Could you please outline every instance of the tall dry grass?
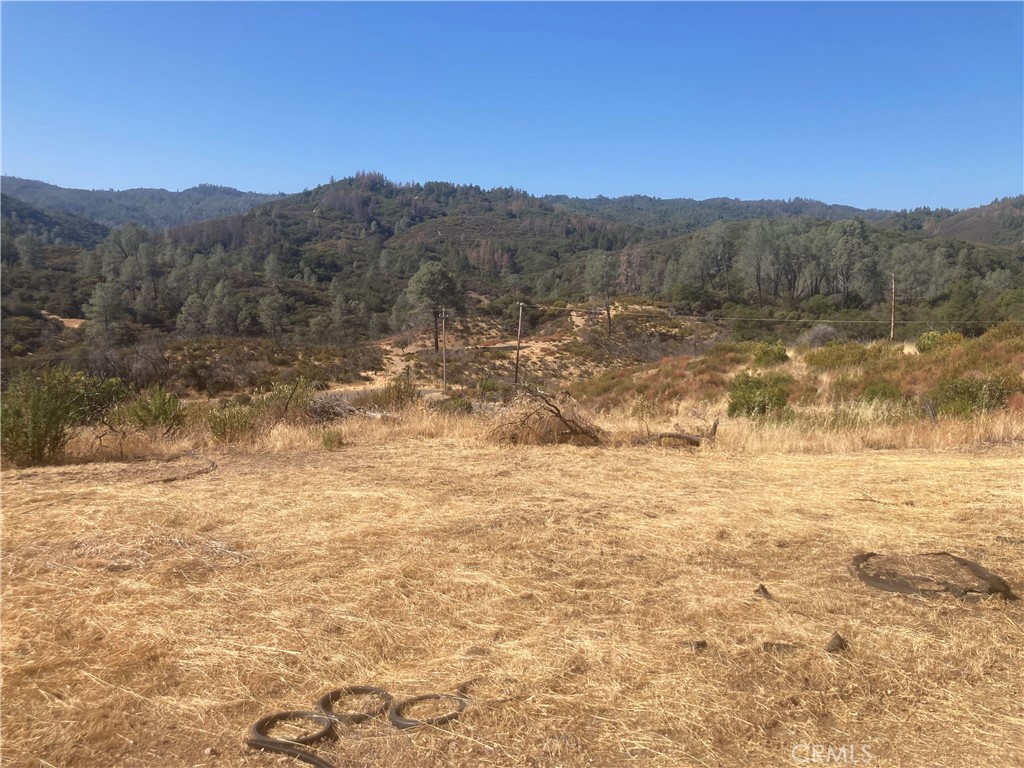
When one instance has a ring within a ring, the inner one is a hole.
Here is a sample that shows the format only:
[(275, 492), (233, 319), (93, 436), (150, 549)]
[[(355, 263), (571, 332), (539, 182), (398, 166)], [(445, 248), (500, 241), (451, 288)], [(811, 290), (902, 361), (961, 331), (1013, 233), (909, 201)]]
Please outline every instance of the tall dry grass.
[[(252, 445), (216, 448), (217, 470), (197, 476), (198, 457), (4, 471), (2, 629), (4, 762), (16, 766), (286, 766), (295, 761), (249, 751), (241, 742), (255, 718), (279, 709), (306, 708), (326, 689), (348, 683), (374, 684), (405, 697), (476, 680), (465, 717), (447, 727), (400, 732), (379, 722), (348, 728), (338, 742), (317, 751), (339, 766), (786, 766), (804, 745), (859, 745), (882, 766), (1020, 765), (1020, 702), (1024, 696), (1021, 603), (927, 600), (869, 590), (848, 572), (853, 553), (949, 550), (980, 561), (1022, 589), (1020, 458), (1015, 448), (969, 451), (754, 452), (729, 449), (727, 428), (715, 448), (693, 452), (651, 447), (498, 446), (481, 439), (480, 419), (421, 413), (400, 424), (352, 422), (347, 442), (335, 451), (317, 450), (313, 427), (278, 427)], [(823, 646), (836, 630), (851, 642), (848, 652), (830, 655)], [(765, 642), (791, 644), (789, 653), (765, 652)], [(770, 588), (772, 602), (753, 597), (758, 583)]]
[[(1024, 411), (1013, 409), (983, 412), (970, 419), (942, 416), (930, 419), (905, 406), (881, 401), (798, 408), (787, 419), (728, 417), (726, 400), (710, 403), (706, 401), (677, 402), (670, 413), (647, 407), (641, 400), (621, 409), (597, 412), (577, 406), (579, 417), (603, 430), (608, 445), (623, 444), (648, 434), (681, 431), (697, 435), (707, 432), (713, 420), (720, 419), (716, 442), (702, 449), (743, 455), (848, 453), (875, 450), (972, 450), (1001, 445), (1019, 449), (1024, 445)], [(375, 417), (357, 415), (326, 424), (312, 424), (301, 418), (266, 423), (227, 445), (215, 439), (201, 419), (191, 419), (186, 427), (165, 435), (162, 430), (124, 430), (120, 433), (94, 429), (78, 429), (67, 448), (69, 462), (164, 459), (185, 454), (224, 451), (275, 452), (332, 450), (340, 445), (382, 445), (406, 439), (490, 442), (505, 412), (446, 413), (419, 402), (396, 413)]]

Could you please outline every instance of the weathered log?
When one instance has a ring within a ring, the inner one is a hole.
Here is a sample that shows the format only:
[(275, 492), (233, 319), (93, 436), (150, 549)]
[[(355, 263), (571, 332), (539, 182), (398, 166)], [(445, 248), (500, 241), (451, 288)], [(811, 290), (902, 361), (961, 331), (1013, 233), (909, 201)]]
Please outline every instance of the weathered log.
[(635, 438), (632, 444), (639, 445), (647, 444), (664, 440), (674, 440), (682, 442), (691, 447), (699, 447), (702, 443), (703, 438), (699, 436), (680, 432), (663, 432)]

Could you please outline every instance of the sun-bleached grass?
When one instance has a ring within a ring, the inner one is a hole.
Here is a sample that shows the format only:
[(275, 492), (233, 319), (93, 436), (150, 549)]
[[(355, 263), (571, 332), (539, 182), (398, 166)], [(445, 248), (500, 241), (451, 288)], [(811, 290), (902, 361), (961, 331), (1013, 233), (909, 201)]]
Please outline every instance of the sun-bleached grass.
[[(882, 401), (799, 407), (783, 418), (727, 417), (727, 401), (680, 401), (667, 413), (639, 398), (624, 408), (597, 412), (576, 404), (579, 417), (598, 428), (606, 445), (623, 445), (656, 433), (683, 432), (697, 436), (707, 434), (716, 419), (720, 421), (715, 442), (700, 449), (740, 455), (787, 454), (838, 454), (871, 450), (975, 450), (994, 446), (1024, 446), (1024, 411), (1018, 407), (982, 412), (969, 419), (941, 415), (930, 420), (910, 404)], [(455, 440), (466, 442), (494, 442), (504, 411), (495, 407), (469, 414), (443, 412), (421, 401), (394, 413), (353, 416), (325, 424), (313, 424), (300, 416), (276, 422), (265, 422), (242, 438), (226, 444), (215, 439), (201, 419), (192, 419), (187, 425), (166, 435), (161, 429), (137, 430), (81, 429), (73, 436), (68, 447), (68, 462), (166, 459), (214, 451), (281, 452), (335, 450), (342, 445), (384, 445), (400, 439)]]
[[(771, 426), (724, 419), (716, 446), (693, 451), (654, 447), (503, 446), (488, 442), (481, 417), (445, 416), (424, 409), (392, 421), (347, 420), (343, 445), (328, 452), (316, 427), (280, 426), (248, 445), (200, 446), (219, 466), (205, 475), (199, 455), (3, 471), (3, 727), (5, 764), (33, 766), (264, 766), (297, 764), (243, 747), (244, 732), (257, 717), (279, 709), (304, 709), (330, 687), (353, 683), (376, 684), (404, 697), (476, 680), (471, 708), (451, 727), (400, 732), (377, 723), (356, 727), (319, 753), (338, 765), (434, 766), (790, 766), (801, 745), (866, 745), (876, 765), (1020, 765), (1023, 604), (920, 599), (868, 590), (848, 572), (851, 555), (864, 551), (903, 553), (947, 550), (979, 561), (1023, 591), (1020, 443), (973, 450), (969, 441), (943, 449), (819, 451), (769, 431), (760, 443), (742, 436)], [(847, 654), (827, 654), (823, 646), (837, 630), (852, 644)], [(792, 643), (792, 653), (767, 653), (765, 642)], [(763, 582), (776, 600), (752, 597)]]
[[(983, 412), (970, 419), (941, 416), (930, 420), (904, 406), (881, 401), (797, 409), (790, 417), (756, 419), (726, 416), (726, 401), (678, 403), (671, 414), (638, 405), (610, 412), (593, 412), (580, 407), (580, 416), (601, 429), (608, 444), (623, 444), (652, 433), (681, 432), (697, 435), (707, 434), (715, 418), (721, 420), (715, 444), (701, 449), (748, 455), (849, 453), (870, 450), (967, 450), (998, 446), (1024, 446), (1024, 411), (1013, 409)], [(168, 459), (183, 455), (222, 450), (276, 452), (333, 450), (339, 444), (381, 445), (405, 438), (492, 442), (502, 413), (445, 413), (421, 404), (376, 418), (359, 415), (318, 426), (299, 419), (269, 424), (228, 445), (218, 443), (207, 431), (196, 425), (165, 436), (161, 430), (125, 430), (121, 435), (99, 430), (80, 430), (68, 445), (69, 462)]]

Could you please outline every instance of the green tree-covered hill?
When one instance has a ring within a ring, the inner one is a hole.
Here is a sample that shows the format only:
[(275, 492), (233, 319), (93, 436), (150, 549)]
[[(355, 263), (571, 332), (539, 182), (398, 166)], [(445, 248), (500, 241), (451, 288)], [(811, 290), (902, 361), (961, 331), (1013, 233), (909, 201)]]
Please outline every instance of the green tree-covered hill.
[(118, 227), (133, 221), (144, 227), (157, 230), (203, 220), (245, 212), (255, 206), (283, 196), (244, 192), (232, 188), (210, 185), (201, 185), (178, 192), (172, 192), (162, 189), (96, 190), (68, 189), (38, 181), (6, 176), (1, 178), (3, 192), (39, 208), (68, 213), (88, 219), (109, 227)]
[(998, 199), (987, 205), (959, 211), (944, 209), (919, 208), (901, 211), (883, 220), (882, 226), (897, 228), (903, 231), (917, 231), (933, 237), (943, 237), (954, 238), (970, 242), (1013, 247), (1024, 243), (1024, 195)]
[(95, 247), (109, 235), (109, 228), (88, 219), (66, 213), (41, 209), (3, 193), (0, 197), (0, 214), (2, 218), (3, 236), (13, 238), (28, 236), (35, 238), (42, 243), (77, 246), (87, 248)]
[[(3, 285), (5, 311), (61, 308), (85, 319), (92, 344), (126, 344), (147, 328), (185, 337), (238, 335), (345, 340), (367, 339), (430, 323), (428, 306), (504, 316), (517, 299), (537, 304), (571, 303), (631, 297), (668, 306), (677, 313), (750, 318), (752, 326), (770, 319), (794, 321), (886, 319), (893, 273), (898, 281), (900, 319), (946, 325), (971, 334), (1000, 319), (1024, 317), (1024, 246), (988, 245), (929, 235), (926, 229), (891, 225), (892, 214), (864, 212), (811, 202), (657, 201), (651, 198), (587, 201), (535, 197), (514, 188), (489, 189), (443, 182), (398, 185), (375, 173), (362, 173), (257, 206), (245, 213), (154, 231), (131, 224), (115, 230), (96, 248), (78, 250), (73, 274), (67, 271), (69, 252), (49, 247), (27, 261), (12, 259)], [(31, 350), (36, 342), (22, 338), (4, 337), (4, 349)]]

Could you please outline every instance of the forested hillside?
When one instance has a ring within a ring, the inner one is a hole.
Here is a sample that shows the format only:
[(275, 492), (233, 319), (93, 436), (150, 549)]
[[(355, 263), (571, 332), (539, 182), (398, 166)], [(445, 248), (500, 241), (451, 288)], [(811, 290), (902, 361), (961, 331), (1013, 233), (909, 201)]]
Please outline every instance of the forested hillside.
[(818, 201), (799, 198), (788, 200), (763, 200), (747, 201), (730, 198), (715, 198), (701, 201), (690, 199), (661, 199), (638, 195), (615, 198), (598, 197), (591, 199), (572, 198), (564, 196), (546, 196), (544, 200), (569, 210), (610, 218), (614, 220), (668, 233), (680, 233), (707, 226), (718, 221), (735, 221), (762, 218), (775, 218), (800, 216), (832, 221), (859, 217), (866, 221), (879, 221), (896, 215), (890, 211), (858, 209), (850, 206), (826, 204)]
[(61, 212), (44, 210), (4, 194), (0, 194), (0, 213), (2, 217), (3, 237), (8, 238), (30, 237), (42, 244), (69, 245), (90, 248), (99, 244), (109, 235), (109, 228), (88, 219)]
[(255, 206), (283, 196), (244, 192), (231, 188), (205, 184), (178, 192), (172, 192), (162, 189), (100, 190), (67, 189), (37, 181), (6, 176), (2, 178), (2, 193), (19, 199), (39, 208), (62, 212), (85, 218), (109, 227), (117, 227), (133, 222), (147, 228), (157, 230), (203, 220), (246, 212)]
[[(680, 313), (790, 321), (851, 320), (887, 317), (892, 275), (897, 275), (900, 320), (916, 320), (973, 333), (1000, 319), (1024, 317), (1024, 249), (927, 236), (925, 231), (880, 225), (889, 214), (862, 212), (845, 219), (848, 209), (811, 202), (659, 201), (648, 198), (588, 201), (535, 197), (514, 188), (483, 189), (440, 182), (398, 185), (375, 173), (364, 173), (261, 205), (246, 213), (154, 232), (132, 224), (113, 231), (97, 248), (75, 250), (43, 245), (40, 259), (28, 264), (5, 252), (4, 315), (26, 317), (43, 309), (70, 317), (85, 317), (92, 344), (129, 344), (148, 328), (184, 337), (241, 335), (301, 339), (365, 340), (429, 323), (436, 308), (508, 317), (517, 299), (543, 305), (638, 297)], [(46, 345), (50, 330), (23, 322), (4, 325), (4, 354), (25, 354)], [(777, 335), (782, 329), (766, 322), (762, 332)]]
[(998, 200), (988, 205), (963, 211), (941, 219), (924, 227), (925, 233), (933, 236), (950, 237), (976, 242), (1010, 246), (1019, 246), (1024, 240), (1024, 195)]
[(907, 231), (917, 231), (930, 236), (955, 238), (971, 242), (1014, 247), (1024, 242), (1024, 195), (999, 199), (990, 204), (961, 211), (946, 209), (917, 208), (910, 211), (901, 211), (883, 220), (881, 225)]

